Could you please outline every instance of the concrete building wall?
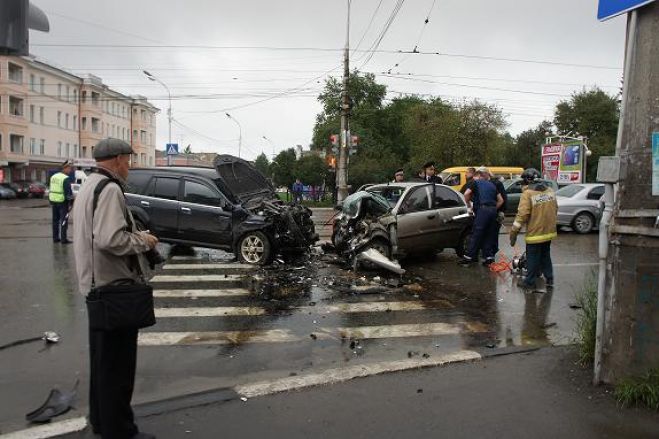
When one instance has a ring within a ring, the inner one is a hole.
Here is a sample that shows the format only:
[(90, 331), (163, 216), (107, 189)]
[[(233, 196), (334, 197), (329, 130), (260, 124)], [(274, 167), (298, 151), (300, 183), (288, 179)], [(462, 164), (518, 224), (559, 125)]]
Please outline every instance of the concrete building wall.
[[(48, 173), (68, 158), (88, 163), (92, 157), (93, 147), (99, 140), (108, 137), (120, 138), (132, 144), (136, 154), (133, 158), (133, 165), (155, 166), (155, 116), (159, 110), (142, 97), (127, 96), (111, 89), (98, 77), (91, 75), (80, 77), (28, 57), (16, 57), (0, 56), (0, 179), (4, 181), (29, 180), (46, 181)], [(140, 117), (139, 124), (135, 126), (134, 109)], [(134, 139), (131, 133), (135, 127), (138, 131), (138, 138)], [(140, 131), (144, 131), (144, 142), (139, 139)]]

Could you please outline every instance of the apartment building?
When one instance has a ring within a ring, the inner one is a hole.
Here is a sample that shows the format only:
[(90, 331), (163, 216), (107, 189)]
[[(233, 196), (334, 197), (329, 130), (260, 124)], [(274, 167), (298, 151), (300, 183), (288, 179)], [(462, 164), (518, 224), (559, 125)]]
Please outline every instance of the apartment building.
[(0, 181), (32, 180), (46, 182), (49, 172), (67, 159), (72, 159), (84, 167), (93, 165), (92, 153), (94, 145), (103, 138), (110, 137), (119, 138), (131, 143), (135, 152), (131, 162), (135, 166), (155, 166), (155, 137), (157, 109), (142, 96), (127, 96), (109, 88), (99, 77), (88, 75), (80, 77), (30, 57), (14, 57), (0, 56)]

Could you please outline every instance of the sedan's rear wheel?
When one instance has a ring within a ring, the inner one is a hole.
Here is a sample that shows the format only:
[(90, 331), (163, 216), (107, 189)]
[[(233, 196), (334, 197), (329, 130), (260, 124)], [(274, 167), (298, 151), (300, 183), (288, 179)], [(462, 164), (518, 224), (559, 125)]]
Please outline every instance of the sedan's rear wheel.
[(240, 240), (238, 246), (238, 255), (241, 261), (249, 264), (260, 265), (266, 264), (270, 260), (271, 252), (271, 245), (269, 240), (265, 234), (258, 231), (246, 233)]
[(575, 231), (580, 234), (585, 234), (589, 233), (593, 230), (595, 223), (595, 219), (590, 213), (586, 212), (581, 212), (574, 218), (572, 226)]

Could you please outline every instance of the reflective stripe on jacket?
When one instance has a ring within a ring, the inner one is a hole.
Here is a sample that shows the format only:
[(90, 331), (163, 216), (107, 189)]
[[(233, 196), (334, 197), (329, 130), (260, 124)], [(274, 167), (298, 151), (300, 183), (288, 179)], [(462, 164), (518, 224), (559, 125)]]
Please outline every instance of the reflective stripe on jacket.
[(68, 176), (60, 171), (52, 176), (50, 180), (49, 195), (49, 201), (55, 203), (63, 203), (66, 199), (64, 191), (64, 183), (67, 178), (68, 180)]
[(525, 223), (527, 225), (527, 229), (525, 241), (530, 244), (535, 244), (549, 241), (553, 239), (557, 236), (556, 225), (558, 208), (555, 194), (552, 190), (543, 185), (533, 185), (523, 191), (520, 200), (517, 215), (512, 227), (514, 231), (519, 231)]

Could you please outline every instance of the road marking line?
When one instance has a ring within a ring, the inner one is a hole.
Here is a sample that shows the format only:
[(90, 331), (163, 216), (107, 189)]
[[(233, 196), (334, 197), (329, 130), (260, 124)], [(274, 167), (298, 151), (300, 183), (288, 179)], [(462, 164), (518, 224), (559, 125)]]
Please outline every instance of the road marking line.
[(30, 428), (1, 435), (0, 438), (5, 439), (44, 439), (77, 432), (83, 430), (87, 425), (87, 419), (84, 417), (79, 417)]
[(289, 377), (274, 380), (236, 386), (235, 389), (238, 394), (248, 398), (301, 389), (314, 386), (333, 384), (350, 380), (355, 378), (375, 375), (390, 372), (436, 366), (457, 362), (482, 360), (481, 354), (473, 351), (464, 350), (431, 358), (415, 358), (405, 360), (358, 365), (345, 368), (330, 369), (319, 373)]
[(152, 283), (161, 282), (228, 282), (234, 282), (242, 279), (244, 277), (237, 275), (156, 275), (151, 280)]
[(188, 290), (182, 289), (157, 289), (153, 291), (153, 296), (159, 298), (189, 298), (212, 297), (224, 297), (247, 296), (251, 293), (246, 289), (235, 288), (237, 289), (192, 289)]
[(224, 269), (251, 270), (255, 269), (255, 266), (248, 264), (226, 263), (200, 263), (196, 264), (168, 264), (161, 267), (165, 270), (183, 270), (206, 269)]
[(394, 338), (431, 336), (446, 335), (455, 335), (459, 334), (464, 330), (461, 325), (442, 323), (430, 323), (426, 324), (408, 324), (355, 327), (329, 328), (320, 328), (317, 334), (318, 338), (327, 338), (332, 334), (338, 333), (339, 337), (343, 338), (362, 339), (371, 339)]
[(298, 309), (303, 312), (311, 312), (315, 314), (344, 313), (359, 313), (378, 312), (401, 311), (434, 310), (439, 308), (446, 309), (452, 308), (448, 302), (439, 300), (441, 301), (430, 301), (426, 302), (414, 301), (367, 302), (343, 303), (311, 307), (299, 307)]
[(148, 332), (140, 333), (138, 339), (138, 345), (143, 346), (193, 345), (218, 345), (250, 343), (278, 343), (300, 341), (301, 337), (292, 335), (289, 330), (266, 330), (262, 331), (228, 331), (206, 332)]
[(154, 311), (156, 318), (185, 317), (211, 317), (234, 316), (258, 316), (263, 315), (267, 312), (264, 308), (258, 307), (186, 307), (182, 308), (156, 308)]
[(595, 262), (593, 263), (563, 263), (553, 264), (554, 267), (582, 267), (593, 266), (597, 266), (600, 264)]
[(206, 260), (209, 258), (199, 255), (195, 255), (197, 256), (174, 256), (170, 257), (170, 260), (177, 261), (191, 261)]

